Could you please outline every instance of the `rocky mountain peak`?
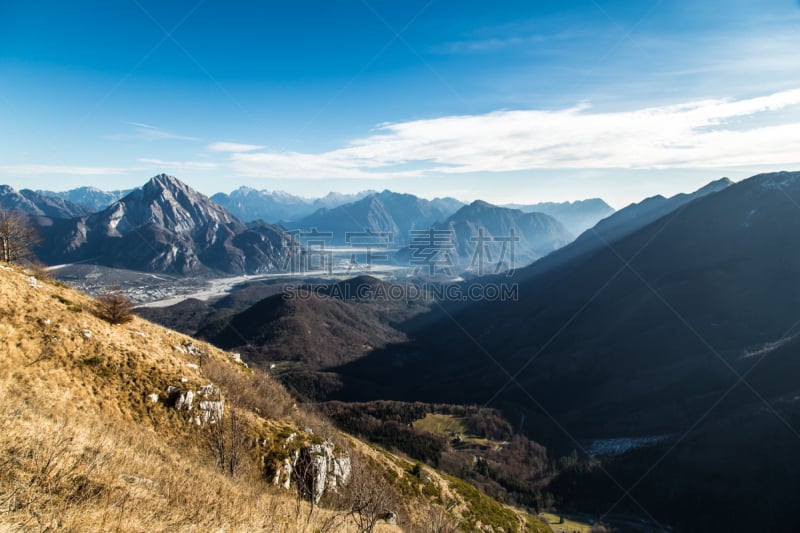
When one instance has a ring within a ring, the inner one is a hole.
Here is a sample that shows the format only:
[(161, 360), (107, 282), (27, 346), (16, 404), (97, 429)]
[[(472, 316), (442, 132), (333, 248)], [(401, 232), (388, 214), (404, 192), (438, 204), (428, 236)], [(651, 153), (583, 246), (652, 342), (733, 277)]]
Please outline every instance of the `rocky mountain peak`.
[(156, 224), (178, 234), (187, 234), (196, 232), (213, 224), (233, 224), (241, 227), (241, 222), (216, 203), (176, 178), (165, 174), (160, 174), (150, 179), (142, 188), (132, 192), (99, 214), (99, 219), (104, 219), (120, 233), (125, 233), (128, 229), (151, 223)]

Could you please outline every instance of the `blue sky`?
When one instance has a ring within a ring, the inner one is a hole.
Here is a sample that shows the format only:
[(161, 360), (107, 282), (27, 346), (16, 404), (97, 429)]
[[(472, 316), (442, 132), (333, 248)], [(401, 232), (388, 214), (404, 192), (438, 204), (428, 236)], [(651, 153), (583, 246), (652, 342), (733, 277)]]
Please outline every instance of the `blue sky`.
[(158, 172), (172, 173), (208, 195), (245, 185), (306, 195), (388, 188), (429, 197), (445, 195), (498, 202), (529, 202), (601, 196), (617, 208), (648, 195), (689, 190), (724, 175), (737, 180), (763, 170), (800, 169), (800, 4), (796, 0), (730, 1), (635, 0), (541, 1), (431, 1), (251, 2), (129, 0), (86, 2), (1, 0), (0, 9), (0, 181), (16, 187), (63, 189), (86, 184), (108, 189), (136, 186)]

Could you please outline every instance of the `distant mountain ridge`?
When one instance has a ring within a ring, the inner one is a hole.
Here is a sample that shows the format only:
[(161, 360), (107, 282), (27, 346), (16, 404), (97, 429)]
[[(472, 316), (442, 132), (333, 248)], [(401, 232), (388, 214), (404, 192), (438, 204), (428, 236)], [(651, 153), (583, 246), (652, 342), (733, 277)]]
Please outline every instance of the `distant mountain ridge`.
[(344, 194), (331, 192), (321, 198), (311, 199), (295, 195), (282, 191), (259, 190), (247, 187), (241, 187), (228, 194), (220, 192), (212, 195), (211, 199), (224, 207), (237, 217), (247, 222), (258, 220), (274, 223), (297, 220), (310, 214), (322, 208), (332, 208), (359, 200), (375, 191), (368, 190), (351, 194)]
[(385, 190), (379, 193), (372, 193), (357, 201), (330, 209), (324, 208), (296, 222), (286, 225), (291, 229), (311, 230), (315, 228), (320, 232), (328, 232), (332, 234), (331, 243), (338, 244), (346, 244), (347, 233), (370, 231), (376, 233), (390, 233), (395, 245), (407, 243), (409, 239), (409, 231), (417, 229), (428, 229), (434, 224), (447, 218), (460, 203), (450, 198), (427, 200), (412, 195)]
[(182, 274), (208, 269), (229, 273), (253, 273), (277, 270), (282, 265), (288, 251), (282, 229), (268, 224), (255, 224), (248, 226), (220, 206), (172, 176), (161, 174), (100, 212), (66, 221), (42, 217), (36, 219), (46, 239), (46, 246), (39, 250), (40, 257), (50, 263), (67, 263), (95, 258), (102, 265), (139, 270), (164, 272), (171, 271)]
[(33, 216), (44, 216), (56, 218), (70, 218), (82, 216), (92, 212), (84, 207), (61, 198), (47, 196), (28, 189), (18, 191), (7, 185), (0, 185), (0, 209), (11, 211), (16, 211)]
[(579, 235), (574, 241), (531, 265), (520, 274), (532, 277), (548, 270), (556, 269), (568, 262), (581, 257), (588, 257), (594, 252), (604, 248), (611, 243), (635, 232), (661, 218), (674, 212), (694, 200), (720, 191), (732, 185), (732, 181), (727, 178), (722, 178), (711, 182), (691, 193), (681, 193), (668, 198), (661, 195), (657, 195), (629, 205), (601, 220), (593, 227)]
[(533, 204), (506, 204), (501, 207), (517, 209), (527, 213), (538, 212), (549, 215), (557, 219), (573, 235), (578, 235), (595, 225), (598, 221), (609, 216), (614, 213), (614, 209), (603, 200), (599, 198), (592, 198), (583, 200), (560, 202), (544, 202)]
[(38, 194), (54, 198), (59, 198), (73, 203), (83, 207), (90, 213), (99, 211), (107, 207), (130, 193), (134, 189), (105, 191), (94, 187), (84, 186), (60, 192), (56, 192), (45, 190), (36, 190)]
[(455, 261), (461, 268), (470, 267), (490, 274), (498, 267), (505, 269), (519, 268), (571, 242), (573, 237), (558, 220), (544, 213), (525, 213), (520, 210), (496, 206), (479, 200), (461, 208), (444, 221), (433, 226), (434, 230), (451, 232), (453, 239)]

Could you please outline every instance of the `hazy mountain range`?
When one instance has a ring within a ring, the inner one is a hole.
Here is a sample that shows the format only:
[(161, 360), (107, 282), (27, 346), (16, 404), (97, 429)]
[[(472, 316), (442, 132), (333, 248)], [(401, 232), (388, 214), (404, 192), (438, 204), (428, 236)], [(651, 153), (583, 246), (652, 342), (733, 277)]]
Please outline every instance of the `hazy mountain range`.
[(94, 187), (85, 186), (61, 192), (56, 192), (44, 190), (35, 191), (40, 195), (58, 198), (68, 201), (83, 207), (89, 212), (94, 212), (102, 210), (130, 193), (134, 189), (105, 191)]
[(611, 243), (671, 213), (694, 200), (724, 189), (733, 184), (729, 179), (723, 178), (712, 182), (691, 193), (681, 193), (668, 198), (660, 195), (654, 196), (632, 204), (599, 221), (593, 227), (581, 234), (571, 243), (532, 265), (524, 274), (529, 276), (549, 270), (559, 268), (566, 263), (606, 247)]
[[(517, 210), (498, 207), (479, 201), (468, 206), (453, 198), (422, 199), (409, 194), (368, 191), (352, 194), (331, 193), (321, 198), (309, 199), (282, 192), (240, 187), (229, 194), (217, 193), (210, 199), (182, 185), (171, 188), (183, 189), (182, 195), (142, 194), (142, 189), (104, 191), (91, 187), (81, 187), (64, 192), (15, 190), (7, 186), (0, 188), (0, 208), (20, 211), (34, 217), (49, 239), (49, 244), (38, 252), (42, 260), (50, 263), (93, 261), (109, 266), (180, 273), (206, 268), (223, 272), (258, 272), (275, 269), (285, 256), (276, 235), (282, 230), (263, 222), (280, 222), (286, 230), (316, 231), (331, 235), (326, 242), (331, 245), (348, 245), (348, 234), (368, 232), (391, 235), (389, 247), (402, 249), (392, 260), (407, 264), (411, 253), (408, 248), (412, 230), (434, 229), (453, 232), (453, 263), (461, 269), (472, 262), (481, 232), (485, 237), (485, 259), (492, 270), (502, 255), (508, 254), (501, 263), (522, 266), (567, 244), (577, 233), (566, 228), (578, 229), (596, 222), (613, 210), (600, 199), (571, 202), (531, 204)], [(511, 234), (513, 227), (519, 239), (513, 248), (504, 251), (501, 240)], [(251, 247), (265, 238), (272, 243), (258, 253)], [(220, 224), (227, 227), (226, 235), (214, 234)], [(186, 202), (174, 201), (181, 196)]]
[(369, 232), (389, 234), (388, 240), (397, 245), (408, 242), (410, 230), (429, 229), (434, 224), (445, 219), (463, 204), (451, 198), (439, 198), (429, 200), (406, 194), (386, 190), (379, 193), (371, 193), (357, 201), (332, 208), (323, 208), (306, 217), (294, 222), (287, 223), (286, 227), (290, 229), (313, 230), (331, 233), (331, 242), (335, 244), (347, 244), (347, 233)]
[(325, 208), (329, 209), (357, 201), (376, 192), (369, 190), (351, 194), (344, 194), (332, 192), (323, 197), (311, 199), (294, 195), (281, 191), (259, 190), (247, 187), (240, 187), (229, 194), (219, 193), (212, 195), (211, 199), (224, 207), (238, 218), (248, 222), (258, 220), (275, 223), (298, 220), (313, 213), (318, 210)]
[(431, 236), (425, 234), (419, 235), (409, 245), (398, 252), (401, 262), (415, 265), (422, 271), (431, 270), (428, 261), (421, 260), (432, 253), (438, 254), (430, 259), (436, 262), (439, 268), (457, 267), (457, 272), (466, 269), (474, 273), (487, 274), (525, 266), (572, 241), (573, 237), (557, 219), (542, 213), (525, 213), (520, 210), (496, 206), (482, 201), (477, 201), (462, 207), (443, 221), (432, 226), (437, 242), (436, 247), (429, 247)]
[(533, 204), (507, 204), (502, 206), (514, 209), (518, 209), (526, 213), (534, 212), (547, 214), (555, 218), (573, 235), (578, 235), (595, 225), (598, 221), (614, 213), (614, 209), (600, 198), (591, 198), (593, 199), (580, 200), (569, 202), (544, 202)]
[(92, 211), (85, 207), (61, 198), (44, 195), (28, 189), (17, 191), (7, 185), (0, 185), (0, 209), (11, 211), (17, 211), (34, 216), (44, 216), (58, 218), (72, 218), (89, 214)]

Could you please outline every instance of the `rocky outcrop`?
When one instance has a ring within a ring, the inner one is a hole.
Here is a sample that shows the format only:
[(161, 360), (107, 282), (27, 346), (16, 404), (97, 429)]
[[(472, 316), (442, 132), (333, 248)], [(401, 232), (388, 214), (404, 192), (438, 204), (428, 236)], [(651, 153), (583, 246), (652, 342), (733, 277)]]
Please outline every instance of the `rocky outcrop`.
[(224, 400), (219, 389), (210, 384), (198, 388), (196, 392), (190, 389), (183, 391), (178, 387), (170, 385), (167, 389), (167, 398), (165, 403), (179, 411), (185, 412), (194, 423), (203, 426), (209, 424), (214, 424), (222, 420), (224, 413)]
[[(341, 454), (337, 457), (335, 445), (328, 440), (320, 444), (310, 444), (291, 451), (280, 461), (276, 464), (274, 460), (266, 459), (268, 463), (267, 473), (271, 478), (273, 484), (290, 489), (293, 483), (299, 494), (310, 501), (317, 503), (327, 491), (334, 491), (347, 483), (351, 476), (352, 468), (349, 456)], [(289, 448), (295, 437), (292, 433), (283, 448)]]

